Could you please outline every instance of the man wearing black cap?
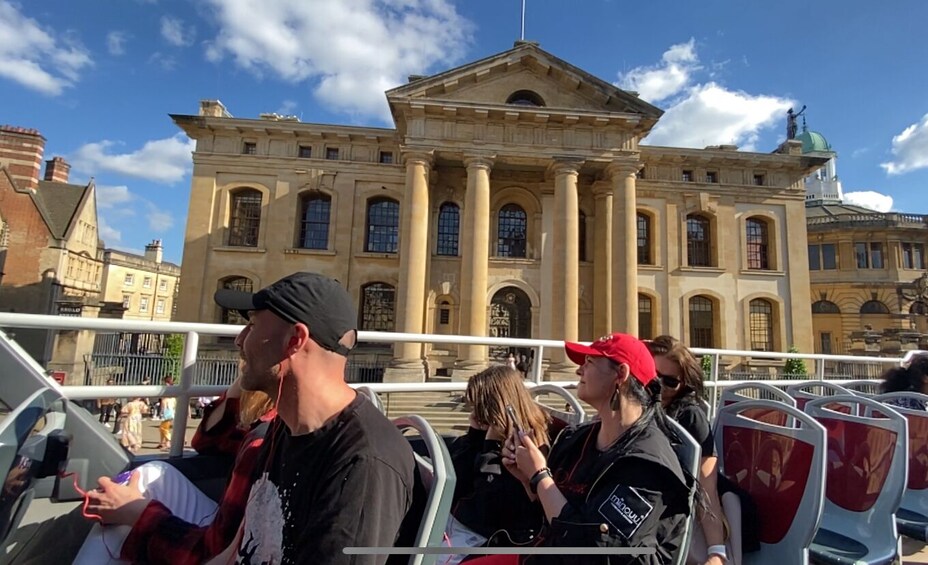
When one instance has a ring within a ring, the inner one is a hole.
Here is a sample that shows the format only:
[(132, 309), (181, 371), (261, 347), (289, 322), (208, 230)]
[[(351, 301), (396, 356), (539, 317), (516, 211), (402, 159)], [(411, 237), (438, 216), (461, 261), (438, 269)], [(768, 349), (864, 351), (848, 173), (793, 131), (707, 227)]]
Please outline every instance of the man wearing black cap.
[(346, 556), (342, 550), (346, 547), (392, 547), (412, 499), (414, 461), (410, 445), (395, 427), (361, 395), (356, 394), (345, 382), (346, 356), (356, 343), (356, 314), (349, 295), (337, 281), (314, 273), (295, 273), (254, 294), (226, 289), (216, 292), (215, 300), (220, 306), (247, 314), (248, 324), (235, 340), (242, 357), (242, 388), (263, 391), (277, 400), (278, 418), (270, 428), (249, 499), (237, 553), (236, 563), (383, 563), (386, 556)]

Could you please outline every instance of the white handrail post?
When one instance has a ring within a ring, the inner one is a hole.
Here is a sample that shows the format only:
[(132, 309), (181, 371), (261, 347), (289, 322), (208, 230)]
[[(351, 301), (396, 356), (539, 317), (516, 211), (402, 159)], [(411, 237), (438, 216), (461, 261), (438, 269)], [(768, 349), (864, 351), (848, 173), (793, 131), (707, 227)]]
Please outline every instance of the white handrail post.
[(710, 423), (714, 418), (717, 411), (717, 405), (719, 398), (719, 392), (718, 381), (719, 377), (720, 355), (717, 353), (713, 353), (710, 357), (712, 361), (711, 380), (713, 384), (712, 389), (712, 393), (710, 405), (709, 417)]
[(189, 410), (190, 390), (195, 379), (198, 350), (199, 334), (193, 331), (187, 332), (184, 344), (180, 387), (175, 408), (175, 416), (170, 449), (170, 456), (174, 457), (183, 455)]
[(821, 358), (816, 360), (816, 369), (817, 377), (819, 381), (825, 381), (825, 359)]
[(532, 367), (532, 378), (535, 383), (538, 384), (542, 382), (542, 359), (544, 348), (545, 347), (540, 345), (535, 348), (535, 358)]

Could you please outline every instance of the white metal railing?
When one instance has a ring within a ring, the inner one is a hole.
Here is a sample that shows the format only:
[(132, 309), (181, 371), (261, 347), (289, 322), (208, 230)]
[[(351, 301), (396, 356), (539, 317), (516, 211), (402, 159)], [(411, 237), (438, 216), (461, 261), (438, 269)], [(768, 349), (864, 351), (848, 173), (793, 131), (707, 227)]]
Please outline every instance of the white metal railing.
[[(182, 455), (191, 398), (219, 395), (226, 386), (199, 386), (194, 384), (200, 335), (234, 337), (241, 331), (242, 326), (181, 322), (164, 322), (4, 313), (0, 313), (0, 328), (23, 328), (57, 330), (83, 330), (173, 334), (185, 334), (180, 382), (172, 386), (60, 386), (67, 399), (80, 400), (115, 397), (177, 397), (177, 402), (171, 446), (171, 456)], [(815, 363), (813, 374), (817, 380), (825, 380), (826, 362), (862, 363), (882, 366), (899, 364), (903, 358), (746, 351), (693, 348), (694, 354), (712, 358), (712, 369), (705, 385), (711, 394), (710, 415), (714, 414), (720, 390), (745, 383), (775, 381), (760, 379), (719, 381), (721, 358), (743, 358), (771, 360), (800, 359)], [(543, 379), (543, 357), (545, 348), (563, 349), (563, 341), (549, 340), (360, 331), (357, 341), (367, 343), (420, 343), (516, 347), (534, 350), (534, 360), (529, 387), (540, 385)], [(365, 386), (379, 393), (463, 391), (467, 382), (359, 383), (351, 386)], [(776, 379), (777, 387), (807, 382), (809, 379)], [(573, 381), (550, 381), (566, 388), (574, 388), (577, 382)], [(828, 379), (838, 384), (860, 379), (852, 376), (848, 379)]]

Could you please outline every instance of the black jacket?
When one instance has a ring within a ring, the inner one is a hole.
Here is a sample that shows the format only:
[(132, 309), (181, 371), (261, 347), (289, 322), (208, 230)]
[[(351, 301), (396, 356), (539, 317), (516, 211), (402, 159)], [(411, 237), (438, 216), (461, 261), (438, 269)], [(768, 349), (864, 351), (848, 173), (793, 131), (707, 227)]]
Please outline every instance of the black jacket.
[[(691, 512), (688, 495), (696, 479), (685, 475), (667, 437), (655, 423), (651, 421), (629, 445), (611, 447), (597, 457), (590, 476), (595, 478), (583, 490), (581, 497), (574, 497), (575, 504), (568, 503), (557, 517), (541, 531), (538, 545), (552, 547), (604, 547), (657, 548), (654, 555), (631, 556), (623, 555), (595, 556), (528, 556), (521, 561), (531, 565), (571, 563), (621, 564), (632, 563), (652, 565), (670, 563), (682, 544), (686, 520)], [(572, 473), (587, 443), (598, 433), (599, 421), (566, 429), (555, 442), (548, 463), (557, 484), (565, 472)]]
[(452, 514), (462, 523), (487, 538), (489, 546), (506, 546), (529, 543), (538, 533), (544, 522), (543, 511), (539, 503), (530, 501), (520, 481), (511, 475), (503, 466), (501, 455), (502, 442), (484, 439), (487, 432), (470, 428), (467, 434), (456, 439), (450, 449), (457, 478)]

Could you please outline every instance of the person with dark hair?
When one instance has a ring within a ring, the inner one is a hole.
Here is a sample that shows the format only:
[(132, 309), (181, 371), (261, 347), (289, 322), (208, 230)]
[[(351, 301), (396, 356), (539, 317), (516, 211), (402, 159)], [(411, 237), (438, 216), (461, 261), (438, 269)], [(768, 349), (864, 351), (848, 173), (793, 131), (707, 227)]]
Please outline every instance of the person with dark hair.
[[(464, 403), (470, 411), (470, 423), (468, 433), (456, 439), (450, 449), (457, 479), (452, 515), (461, 523), (487, 540), (488, 545), (504, 546), (521, 545), (531, 541), (541, 528), (543, 516), (540, 506), (527, 497), (520, 481), (504, 468), (501, 452), (503, 443), (520, 425), (546, 453), (549, 447), (548, 416), (532, 399), (524, 385), (521, 372), (498, 364), (470, 377), (464, 396)], [(510, 405), (515, 416), (515, 423), (506, 410)]]
[[(928, 394), (928, 355), (915, 355), (908, 363), (902, 366), (893, 367), (884, 372), (880, 389), (882, 393), (899, 392), (912, 392), (924, 394)], [(896, 398), (887, 400), (886, 404), (917, 410), (926, 410), (926, 403), (918, 399), (910, 398)]]
[(690, 513), (689, 493), (695, 481), (683, 471), (670, 441), (679, 441), (662, 411), (659, 400), (646, 386), (656, 378), (654, 362), (643, 342), (630, 335), (617, 333), (601, 338), (589, 346), (570, 342), (565, 344), (567, 356), (579, 366), (578, 396), (593, 407), (599, 416), (597, 421), (565, 429), (555, 441), (547, 459), (529, 434), (517, 433), (507, 439), (503, 453), (506, 467), (520, 479), (530, 496), (540, 501), (546, 517), (545, 524), (534, 545), (550, 547), (618, 547), (654, 549), (655, 553), (648, 555), (571, 556), (567, 555), (495, 556), (479, 559), (473, 563), (636, 563), (651, 564), (670, 563), (683, 542), (686, 521)]

